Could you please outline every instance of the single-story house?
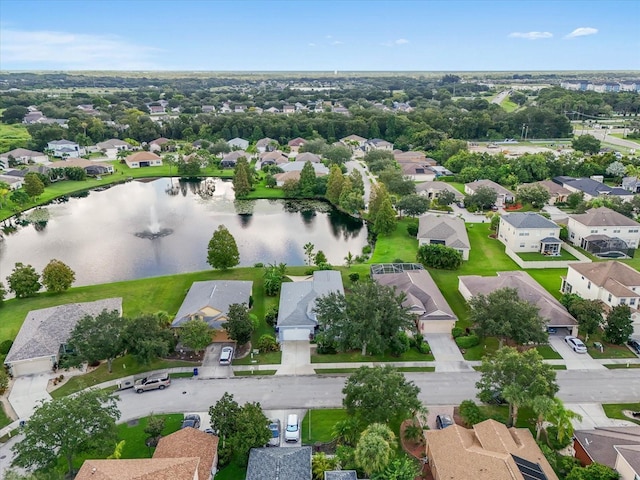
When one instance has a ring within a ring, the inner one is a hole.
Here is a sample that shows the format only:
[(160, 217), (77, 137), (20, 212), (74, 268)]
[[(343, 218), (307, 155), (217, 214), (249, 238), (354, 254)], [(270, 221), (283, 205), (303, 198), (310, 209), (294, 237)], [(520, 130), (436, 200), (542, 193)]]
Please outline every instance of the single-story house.
[(432, 166), (436, 165), (436, 161), (434, 159), (426, 157), (425, 153), (417, 151), (406, 151), (396, 150), (393, 152), (395, 161), (400, 164), (407, 163), (415, 163), (424, 165), (428, 166)]
[(562, 242), (559, 238), (561, 228), (556, 223), (537, 213), (531, 212), (516, 212), (503, 215), (500, 218), (498, 230), (498, 238), (507, 248), (513, 252), (538, 252), (544, 255), (548, 255), (555, 256), (560, 255)]
[(33, 163), (48, 163), (49, 159), (47, 155), (43, 153), (22, 148), (16, 148), (0, 155), (0, 168), (3, 164), (4, 168), (9, 167), (10, 156), (15, 162), (24, 164)]
[(574, 293), (585, 299), (602, 301), (607, 309), (620, 305), (626, 304), (630, 307), (634, 330), (632, 334), (640, 337), (640, 272), (625, 263), (614, 261), (603, 261), (605, 262), (578, 263), (569, 265), (566, 276), (562, 278), (561, 292), (566, 293)]
[(514, 202), (515, 194), (497, 183), (490, 180), (479, 180), (465, 184), (465, 193), (469, 195), (474, 194), (477, 189), (481, 187), (489, 187), (497, 193), (497, 197), (495, 205), (499, 207), (504, 207), (506, 203)]
[(220, 164), (220, 168), (235, 168), (238, 160), (242, 157), (248, 160), (250, 159), (250, 154), (249, 154), (243, 150), (235, 150), (224, 155)]
[(507, 480), (559, 480), (528, 428), (509, 428), (497, 421), (490, 419), (479, 423), (468, 429), (456, 424), (443, 429), (425, 431), (426, 453), (433, 478), (440, 479)]
[(259, 153), (271, 152), (275, 149), (279, 142), (268, 137), (266, 137), (261, 139), (256, 142), (256, 148)]
[(433, 181), (436, 177), (435, 173), (430, 170), (428, 164), (408, 163), (399, 163), (400, 168), (404, 176), (409, 178), (414, 181)]
[(48, 142), (47, 148), (52, 152), (52, 156), (63, 158), (62, 157), (76, 158), (81, 157), (84, 153), (84, 149), (77, 143), (65, 139)]
[(591, 430), (575, 430), (573, 439), (574, 455), (584, 467), (595, 462), (615, 469), (620, 475), (620, 480), (635, 480), (640, 477), (640, 426), (626, 426), (622, 427), (597, 427)]
[(226, 142), (232, 149), (245, 150), (249, 147), (249, 141), (238, 137), (236, 137)]
[[(301, 162), (296, 160), (296, 161), (284, 163), (278, 166), (284, 171), (282, 172), (300, 171), (302, 170), (306, 162)], [(329, 169), (325, 165), (321, 163), (311, 163), (312, 166), (317, 175), (325, 175), (329, 173)]]
[(573, 192), (582, 192), (584, 195), (584, 200), (589, 201), (595, 198), (602, 197), (609, 197), (616, 196), (625, 201), (630, 201), (633, 197), (634, 193), (620, 187), (611, 187), (593, 178), (578, 178), (563, 176), (559, 176), (552, 178), (554, 182)]
[(149, 143), (149, 151), (153, 152), (165, 150), (168, 146), (169, 139), (162, 137), (159, 138), (154, 140), (150, 142)]
[(640, 179), (635, 176), (627, 176), (622, 179), (621, 187), (635, 194), (640, 193)]
[(417, 237), (420, 245), (431, 244), (438, 244), (447, 246), (456, 250), (462, 254), (464, 260), (469, 260), (470, 243), (464, 221), (461, 218), (448, 215), (430, 214), (425, 214), (419, 217), (419, 227)]
[(362, 148), (367, 141), (367, 139), (357, 135), (353, 134), (340, 139), (340, 143), (351, 148)]
[(290, 156), (295, 156), (299, 151), (302, 146), (308, 142), (304, 139), (300, 137), (296, 137), (288, 142), (288, 145), (290, 149)]
[[(300, 180), (301, 172), (300, 170), (295, 170), (293, 171), (289, 171), (275, 174), (274, 177), (276, 181), (276, 186), (281, 187), (289, 180), (298, 181)], [(319, 172), (321, 173), (316, 172), (316, 177), (326, 176), (326, 173)]]
[(17, 190), (23, 187), (24, 183), (24, 177), (17, 177), (5, 174), (0, 174), (0, 182), (8, 183), (10, 190)]
[(374, 138), (366, 141), (364, 145), (364, 150), (367, 152), (375, 150), (381, 150), (386, 151), (393, 152), (393, 143), (378, 138)]
[(564, 306), (525, 271), (507, 271), (503, 272), (497, 272), (497, 276), (489, 276), (485, 277), (477, 275), (459, 276), (459, 291), (466, 301), (479, 294), (487, 295), (496, 290), (504, 288), (513, 288), (517, 290), (519, 298), (533, 304), (538, 307), (540, 316), (545, 319), (547, 327), (566, 328), (571, 335), (578, 336), (578, 324), (575, 318), (568, 312)]
[(439, 196), (442, 191), (448, 191), (454, 194), (456, 201), (462, 201), (464, 197), (458, 190), (447, 182), (439, 181), (426, 181), (416, 185), (416, 193), (426, 196), (429, 199), (435, 199)]
[(113, 173), (114, 169), (113, 165), (109, 163), (96, 162), (82, 158), (69, 158), (66, 160), (53, 162), (47, 166), (52, 169), (57, 168), (75, 167), (82, 168), (88, 173), (92, 171), (92, 167), (97, 166), (106, 169), (107, 173)]
[(180, 327), (183, 323), (193, 319), (205, 320), (212, 328), (220, 329), (227, 320), (229, 305), (246, 303), (250, 308), (253, 281), (245, 281), (217, 280), (210, 281), (193, 282), (172, 323), (172, 327)]
[(279, 150), (274, 150), (276, 151), (266, 152), (260, 155), (260, 168), (265, 165), (277, 165), (289, 162), (288, 156), (283, 152)]
[(193, 428), (187, 427), (161, 438), (151, 459), (127, 459), (85, 460), (75, 479), (80, 480), (109, 480), (113, 479), (126, 480), (168, 479), (175, 480), (211, 480), (217, 471), (218, 451), (218, 437)]
[(403, 306), (409, 308), (410, 312), (416, 316), (419, 333), (450, 333), (457, 320), (456, 316), (426, 269), (415, 269), (413, 270), (406, 270), (401, 273), (392, 273), (372, 274), (372, 279), (379, 284), (389, 286), (400, 292), (405, 293), (406, 297)]
[(246, 476), (246, 480), (274, 480), (278, 479), (305, 480), (312, 480), (311, 464), (312, 449), (309, 445), (303, 447), (252, 448), (250, 452)]
[(319, 163), (321, 162), (321, 158), (319, 155), (309, 152), (302, 152), (304, 153), (299, 153), (296, 157), (296, 161), (304, 162)]
[(582, 214), (573, 214), (568, 217), (567, 226), (569, 241), (595, 255), (616, 251), (626, 254), (640, 246), (640, 223), (606, 207), (593, 208)]
[(340, 272), (332, 270), (323, 270), (313, 272), (313, 276), (310, 280), (282, 283), (277, 322), (278, 342), (293, 340), (307, 340), (313, 335), (318, 324), (316, 315), (314, 310), (316, 298), (323, 296), (333, 291), (344, 295), (344, 290)]
[(152, 152), (142, 151), (130, 155), (125, 158), (125, 162), (129, 168), (138, 168), (158, 166), (162, 166), (163, 163), (161, 157)]
[(68, 304), (42, 309), (29, 311), (4, 362), (10, 373), (13, 377), (50, 372), (60, 361), (60, 353), (65, 351), (67, 342), (78, 321), (87, 315), (96, 316), (104, 310), (111, 311), (115, 310), (122, 314), (122, 298), (110, 298), (92, 302)]
[(454, 174), (449, 170), (442, 166), (434, 165), (436, 166), (431, 166), (428, 168), (436, 174), (436, 178), (442, 176), (450, 176)]
[(557, 203), (562, 203), (566, 202), (568, 197), (572, 192), (572, 191), (555, 182), (551, 180), (544, 180), (542, 181), (536, 182), (528, 184), (522, 184), (521, 186), (533, 186), (538, 185), (540, 186), (549, 192), (550, 196), (548, 203), (549, 205), (553, 205)]

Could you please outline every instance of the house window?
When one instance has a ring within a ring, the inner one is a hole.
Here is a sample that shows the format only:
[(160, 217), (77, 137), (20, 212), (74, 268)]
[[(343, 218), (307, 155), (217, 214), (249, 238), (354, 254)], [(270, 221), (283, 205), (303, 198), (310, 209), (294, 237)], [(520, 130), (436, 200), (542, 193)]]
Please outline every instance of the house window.
[(612, 294), (609, 293), (608, 296), (608, 302), (610, 303), (612, 299)]
[(520, 243), (520, 248), (524, 248), (525, 246), (525, 244), (524, 243)]
[(571, 240), (572, 239), (575, 238), (575, 234), (572, 232), (570, 235)]
[(627, 299), (623, 298), (621, 300), (620, 298), (619, 304), (622, 305), (626, 304), (626, 300)]
[(613, 233), (620, 233), (620, 229), (616, 230), (614, 228)]
[(591, 287), (591, 283), (589, 280), (587, 287), (589, 290)]
[(631, 305), (635, 305), (636, 303), (636, 299), (634, 298), (630, 298), (629, 303)]
[(630, 228), (629, 233), (638, 233), (639, 230), (637, 229), (631, 229)]

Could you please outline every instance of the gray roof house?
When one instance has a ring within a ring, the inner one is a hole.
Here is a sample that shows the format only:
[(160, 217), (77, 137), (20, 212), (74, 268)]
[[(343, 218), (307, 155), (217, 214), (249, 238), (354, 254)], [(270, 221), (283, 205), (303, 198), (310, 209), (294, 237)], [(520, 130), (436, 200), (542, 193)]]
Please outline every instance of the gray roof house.
[(314, 272), (311, 280), (283, 283), (280, 298), (277, 323), (278, 338), (280, 342), (288, 340), (307, 340), (313, 335), (318, 324), (314, 309), (316, 298), (332, 292), (344, 294), (344, 290), (340, 272), (332, 270), (323, 270)]
[(464, 276), (459, 276), (459, 291), (466, 301), (479, 294), (486, 295), (496, 290), (504, 288), (513, 288), (517, 290), (519, 298), (537, 306), (541, 317), (545, 319), (548, 327), (567, 328), (571, 335), (577, 336), (578, 332), (578, 324), (574, 317), (567, 311), (565, 307), (525, 271), (506, 271), (504, 272), (497, 272), (497, 276), (491, 276), (485, 277), (476, 275)]
[[(597, 427), (591, 430), (575, 430), (573, 444), (575, 451), (575, 457), (579, 459), (584, 466), (596, 462), (618, 470), (619, 474), (628, 473), (630, 468), (636, 476), (640, 474), (640, 426), (625, 426), (615, 427)], [(627, 467), (625, 473), (620, 469), (623, 465)], [(621, 477), (623, 478), (634, 479), (633, 475)]]
[(122, 312), (122, 298), (110, 298), (92, 302), (68, 304), (36, 310), (29, 311), (4, 362), (13, 377), (50, 372), (58, 362), (61, 349), (66, 343), (77, 322), (86, 315), (96, 316), (104, 310)]
[(193, 319), (201, 319), (205, 321), (213, 328), (221, 328), (223, 323), (227, 321), (229, 305), (245, 303), (249, 305), (251, 296), (253, 281), (245, 281), (217, 280), (213, 281), (194, 282), (189, 290), (172, 323), (172, 327), (180, 327), (183, 323)]
[(431, 244), (441, 244), (459, 251), (463, 256), (464, 261), (469, 259), (470, 243), (464, 221), (460, 218), (448, 215), (426, 214), (419, 217), (419, 228), (417, 237), (420, 245)]
[(576, 178), (564, 176), (553, 177), (553, 182), (557, 183), (569, 190), (573, 192), (583, 192), (585, 202), (601, 196), (617, 196), (624, 200), (629, 200), (633, 198), (633, 193), (621, 187), (611, 187), (603, 183), (592, 178)]
[(456, 201), (461, 201), (464, 197), (458, 190), (447, 182), (439, 181), (426, 181), (416, 185), (416, 193), (423, 195), (430, 199), (438, 198), (441, 192), (446, 191), (453, 193)]
[(312, 480), (311, 465), (312, 448), (309, 445), (304, 447), (253, 448), (250, 452), (246, 476), (246, 480), (283, 480), (287, 479), (296, 480)]
[(232, 148), (238, 149), (245, 150), (249, 147), (249, 141), (246, 140), (238, 137), (228, 140), (227, 144)]
[(503, 215), (500, 218), (498, 230), (498, 239), (512, 252), (538, 252), (544, 255), (550, 255), (555, 256), (560, 255), (562, 242), (559, 238), (561, 228), (556, 223), (537, 213), (531, 212), (516, 212)]
[(372, 279), (377, 283), (395, 288), (399, 292), (403, 292), (406, 296), (403, 306), (409, 308), (412, 313), (416, 315), (418, 323), (418, 329), (421, 334), (428, 333), (449, 333), (454, 326), (457, 318), (427, 270), (417, 269), (415, 270), (406, 270), (401, 273), (393, 273), (373, 274)]

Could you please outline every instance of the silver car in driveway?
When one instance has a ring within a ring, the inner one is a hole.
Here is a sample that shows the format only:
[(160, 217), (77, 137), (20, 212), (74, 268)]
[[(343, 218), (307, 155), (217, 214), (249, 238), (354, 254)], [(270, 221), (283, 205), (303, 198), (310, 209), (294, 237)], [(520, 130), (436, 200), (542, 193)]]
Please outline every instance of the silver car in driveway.
[(269, 440), (268, 445), (274, 447), (279, 447), (281, 443), (281, 423), (279, 419), (274, 419), (270, 421), (268, 428), (271, 432), (272, 436)]
[(579, 353), (587, 353), (587, 348), (585, 344), (579, 339), (573, 336), (565, 336), (564, 340), (574, 352)]

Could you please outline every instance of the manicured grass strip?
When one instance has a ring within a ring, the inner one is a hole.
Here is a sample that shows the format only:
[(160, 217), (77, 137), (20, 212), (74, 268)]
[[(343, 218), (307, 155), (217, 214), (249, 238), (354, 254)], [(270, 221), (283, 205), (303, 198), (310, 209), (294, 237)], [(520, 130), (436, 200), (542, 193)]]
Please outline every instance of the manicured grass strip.
[(314, 369), (315, 373), (318, 374), (350, 374), (355, 372), (359, 369), (355, 368), (328, 368), (324, 369), (320, 368), (321, 369)]
[(577, 260), (577, 258), (567, 251), (563, 249), (560, 251), (560, 255), (556, 256), (543, 255), (543, 254), (536, 252), (520, 252), (516, 254), (525, 261), (558, 261)]
[[(282, 351), (275, 352), (261, 353), (253, 356), (253, 360), (256, 361), (255, 365), (266, 365), (281, 364)], [(247, 355), (246, 357), (239, 359), (234, 359), (233, 364), (236, 365), (252, 365), (252, 360), (251, 355)]]
[(540, 345), (542, 346), (537, 346), (536, 349), (541, 356), (545, 359), (562, 359), (562, 356), (551, 347), (552, 346), (546, 345)]
[(183, 373), (172, 373), (170, 374), (170, 378), (174, 379), (175, 378), (192, 378), (193, 376), (193, 372), (185, 372)]
[(3, 405), (1, 408), (0, 406), (0, 429), (10, 424), (12, 421), (7, 415), (4, 409)]
[(640, 368), (640, 364), (636, 363), (630, 363), (628, 364), (605, 364), (604, 366), (609, 369), (619, 369), (636, 368)]
[(362, 356), (360, 351), (332, 354), (319, 354), (311, 355), (311, 363), (333, 363), (356, 362), (396, 362), (419, 361), (434, 361), (434, 358), (432, 354), (422, 354), (413, 348), (399, 357), (394, 357), (389, 354), (379, 355), (370, 355)]
[(234, 371), (234, 376), (264, 376), (273, 375), (275, 374), (277, 370), (257, 370), (253, 372), (251, 371)]
[(345, 409), (314, 409), (308, 411), (302, 422), (302, 429), (301, 440), (303, 444), (312, 445), (318, 442), (329, 442), (333, 440), (333, 430), (336, 423), (347, 418), (347, 413)]
[(623, 414), (623, 410), (627, 410), (635, 412), (640, 411), (640, 402), (635, 403), (621, 404), (603, 404), (602, 406), (605, 413), (609, 418), (624, 420), (630, 421), (640, 425), (640, 420), (638, 419), (631, 418)]
[(191, 362), (159, 359), (146, 365), (138, 364), (131, 356), (128, 355), (114, 360), (111, 374), (108, 373), (106, 363), (101, 364), (98, 368), (84, 375), (71, 378), (63, 385), (50, 393), (53, 398), (59, 398), (84, 389), (107, 381), (126, 377), (148, 371), (187, 366), (197, 366), (198, 364)]

